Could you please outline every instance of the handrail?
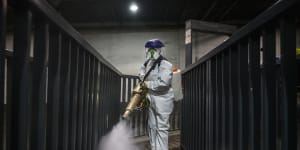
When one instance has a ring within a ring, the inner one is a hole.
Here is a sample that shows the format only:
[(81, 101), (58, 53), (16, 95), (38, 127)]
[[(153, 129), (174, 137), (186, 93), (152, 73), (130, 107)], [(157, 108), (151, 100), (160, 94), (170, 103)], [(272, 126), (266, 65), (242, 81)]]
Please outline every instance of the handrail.
[(189, 66), (183, 70), (182, 69), (182, 74), (184, 74), (200, 64), (206, 61), (220, 52), (231, 46), (233, 44), (242, 39), (248, 35), (254, 32), (262, 26), (280, 15), (285, 11), (296, 5), (296, 4), (300, 2), (299, 0), (280, 0), (275, 4), (251, 21), (246, 25), (237, 31), (226, 41), (220, 45), (213, 49), (194, 63)]
[(13, 57), (13, 52), (5, 50), (1, 51), (0, 50), (0, 55), (11, 57)]
[(88, 51), (91, 53), (103, 63), (113, 70), (114, 71), (119, 75), (121, 75), (123, 74), (110, 63), (106, 60), (103, 57), (103, 56), (85, 40), (76, 29), (69, 24), (62, 16), (57, 13), (55, 9), (50, 6), (45, 0), (28, 0), (31, 4), (33, 6), (37, 8), (36, 10), (40, 11), (42, 13), (46, 16), (47, 16), (49, 20), (50, 20), (56, 25), (60, 28)]

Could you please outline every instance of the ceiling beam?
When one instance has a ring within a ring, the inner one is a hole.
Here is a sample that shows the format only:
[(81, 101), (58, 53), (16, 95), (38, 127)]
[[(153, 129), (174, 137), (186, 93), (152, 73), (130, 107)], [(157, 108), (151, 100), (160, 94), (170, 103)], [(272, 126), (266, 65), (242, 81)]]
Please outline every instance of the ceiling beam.
[(236, 32), (236, 27), (231, 25), (222, 24), (213, 22), (209, 22), (196, 20), (188, 20), (186, 23), (186, 30), (189, 29), (193, 30), (194, 31), (209, 33), (218, 33), (231, 35), (235, 30)]
[(218, 0), (215, 0), (211, 6), (206, 12), (201, 19), (201, 20), (205, 20), (210, 14), (212, 11), (217, 5)]
[(232, 3), (228, 9), (225, 9), (227, 10), (223, 13), (222, 14), (219, 19), (219, 21), (222, 21), (227, 14), (238, 4), (239, 0), (237, 0), (233, 3)]
[(59, 8), (60, 4), (64, 1), (62, 0), (46, 0), (55, 8)]
[(96, 23), (98, 22), (90, 23), (78, 23), (74, 22), (70, 24), (76, 28), (89, 28), (87, 29), (96, 28), (128, 28), (144, 28), (161, 27), (184, 27), (184, 24), (180, 24), (172, 22), (168, 22), (164, 21), (165, 22), (124, 22), (120, 23), (116, 22), (105, 22)]

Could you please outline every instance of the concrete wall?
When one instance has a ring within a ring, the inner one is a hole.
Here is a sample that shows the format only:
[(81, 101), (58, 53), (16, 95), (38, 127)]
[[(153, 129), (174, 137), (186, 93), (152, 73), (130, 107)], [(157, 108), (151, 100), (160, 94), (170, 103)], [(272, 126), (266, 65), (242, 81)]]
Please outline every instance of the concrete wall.
[[(119, 69), (122, 73), (127, 74), (133, 75), (137, 74), (138, 70), (140, 66), (145, 60), (145, 56), (144, 45), (145, 41), (155, 38), (159, 38), (164, 42), (166, 46), (164, 51), (164, 55), (176, 66), (184, 70), (185, 62), (184, 28), (178, 28), (176, 29), (148, 29), (128, 30), (124, 29), (120, 30), (112, 29), (108, 30), (92, 29), (79, 29), (79, 32), (87, 39), (89, 43), (93, 46), (111, 63)], [(201, 57), (205, 54), (210, 50), (214, 48), (224, 41), (228, 36), (217, 34), (199, 33), (195, 33), (193, 40), (193, 62)]]
[(221, 44), (230, 37), (226, 35), (209, 33), (194, 32), (193, 35), (192, 40), (193, 46), (192, 44), (193, 54), (193, 61), (191, 62), (194, 62), (205, 55), (207, 53), (216, 47)]
[(182, 68), (183, 68), (184, 64), (184, 53), (185, 49), (184, 42), (184, 30), (179, 28), (175, 29), (145, 29), (129, 30), (121, 29), (123, 30), (111, 29), (106, 30), (94, 29), (79, 29), (79, 31), (95, 49), (97, 49), (101, 55), (105, 58), (113, 65), (121, 71), (122, 73), (132, 75), (136, 75), (140, 67), (145, 61), (145, 50), (144, 45), (147, 40), (155, 38), (161, 39), (165, 44), (165, 48), (163, 52), (164, 56), (176, 66)]

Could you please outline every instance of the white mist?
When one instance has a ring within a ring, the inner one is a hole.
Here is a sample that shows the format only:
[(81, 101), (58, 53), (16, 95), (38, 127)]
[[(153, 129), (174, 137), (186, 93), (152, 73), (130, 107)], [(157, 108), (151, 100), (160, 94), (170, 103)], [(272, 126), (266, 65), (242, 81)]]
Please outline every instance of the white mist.
[(104, 136), (101, 140), (99, 150), (141, 150), (135, 144), (132, 139), (132, 133), (131, 129), (126, 123), (126, 121), (120, 121), (118, 124), (113, 127), (112, 131), (109, 132), (108, 135)]

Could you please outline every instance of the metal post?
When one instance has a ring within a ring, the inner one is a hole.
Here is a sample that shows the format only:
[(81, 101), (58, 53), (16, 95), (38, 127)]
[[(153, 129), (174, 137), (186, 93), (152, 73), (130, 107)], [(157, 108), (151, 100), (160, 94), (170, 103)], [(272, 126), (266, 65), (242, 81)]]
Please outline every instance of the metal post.
[(34, 48), (33, 72), (33, 90), (34, 91), (32, 98), (32, 109), (33, 113), (32, 120), (32, 134), (31, 149), (36, 150), (45, 150), (45, 141), (46, 119), (46, 89), (47, 71), (47, 67), (49, 51), (49, 37), (48, 24), (40, 18), (42, 21), (36, 21), (36, 27), (34, 37), (35, 37)]
[(21, 150), (28, 146), (28, 139), (29, 121), (30, 115), (29, 111), (30, 97), (31, 83), (32, 85), (30, 74), (29, 56), (30, 50), (30, 37), (31, 31), (32, 15), (30, 11), (24, 5), (23, 8), (19, 7), (15, 12), (15, 18), (14, 43), (14, 60), (13, 58), (14, 63), (13, 68), (14, 68), (13, 81), (12, 107), (12, 130), (13, 128), (11, 140), (14, 141), (11, 146), (11, 150)]
[(260, 87), (261, 81), (260, 60), (259, 38), (259, 37), (257, 34), (253, 35), (249, 38), (249, 76), (250, 84), (249, 82), (250, 90), (249, 89), (250, 98), (249, 109), (250, 117), (249, 142), (250, 150), (260, 150), (261, 148), (261, 130), (260, 125), (261, 121), (261, 85)]
[(274, 150), (276, 147), (276, 127), (273, 125), (276, 124), (275, 95), (275, 75), (274, 77), (275, 71), (275, 30), (274, 28), (270, 23), (263, 32), (263, 69), (264, 91), (264, 126), (263, 131), (264, 129), (264, 150)]
[(280, 25), (281, 55), (281, 60), (282, 90), (283, 94), (282, 99), (280, 99), (282, 105), (282, 117), (283, 115), (282, 125), (283, 129), (282, 130), (282, 149), (285, 150), (297, 149), (297, 126), (296, 119), (297, 121), (296, 114), (297, 110), (296, 91), (296, 85), (297, 77), (295, 53), (296, 45), (296, 25), (295, 18), (290, 16), (286, 16), (281, 19)]
[(193, 57), (192, 54), (193, 54), (192, 47), (192, 34), (191, 21), (188, 21), (187, 23), (186, 21), (185, 37), (185, 65), (186, 67), (190, 65), (191, 64), (192, 64)]
[(79, 63), (78, 70), (79, 75), (78, 77), (79, 81), (78, 100), (78, 115), (77, 126), (77, 130), (76, 147), (75, 145), (76, 150), (80, 150), (82, 149), (82, 145), (83, 127), (83, 118), (84, 102), (84, 98), (85, 82), (87, 82), (86, 79), (86, 66), (87, 52), (80, 48), (79, 51), (79, 58), (78, 65)]
[(79, 59), (79, 50), (78, 46), (76, 45), (72, 42), (71, 47), (72, 45), (71, 58), (71, 71), (70, 76), (71, 74), (70, 82), (71, 80), (70, 85), (71, 90), (70, 93), (70, 109), (71, 107), (70, 114), (70, 120), (71, 118), (69, 125), (69, 138), (70, 136), (69, 145), (70, 149), (75, 150), (76, 142), (76, 138), (78, 135), (77, 129), (78, 123), (77, 125), (78, 114), (79, 110), (78, 112), (79, 91), (80, 80), (79, 75), (80, 74), (79, 70), (80, 64), (78, 63), (81, 63)]
[(48, 78), (48, 84), (47, 111), (47, 143), (47, 150), (56, 150), (58, 147), (58, 121), (59, 113), (58, 115), (59, 107), (59, 99), (60, 89), (59, 84), (60, 80), (60, 76), (61, 54), (61, 35), (55, 27), (50, 27), (49, 43), (49, 47)]
[(5, 100), (4, 93), (4, 76), (5, 58), (4, 53), (5, 49), (6, 35), (6, 21), (7, 5), (7, 1), (5, 0), (1, 0), (0, 3), (0, 42), (0, 100), (0, 140), (0, 150), (4, 149), (3, 148), (4, 130), (4, 98)]

